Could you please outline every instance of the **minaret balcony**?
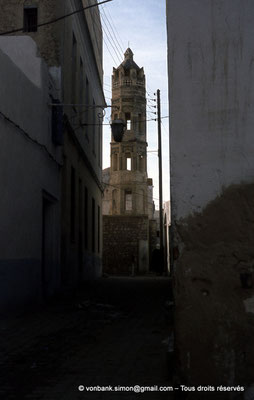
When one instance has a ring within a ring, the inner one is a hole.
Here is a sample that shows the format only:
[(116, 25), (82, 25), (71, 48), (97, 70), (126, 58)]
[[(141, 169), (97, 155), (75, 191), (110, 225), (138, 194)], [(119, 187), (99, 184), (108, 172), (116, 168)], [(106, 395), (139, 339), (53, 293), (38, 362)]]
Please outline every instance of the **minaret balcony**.
[(117, 81), (113, 83), (113, 88), (117, 88), (123, 86), (138, 86), (143, 87), (145, 86), (145, 82), (136, 80), (124, 79), (121, 81)]

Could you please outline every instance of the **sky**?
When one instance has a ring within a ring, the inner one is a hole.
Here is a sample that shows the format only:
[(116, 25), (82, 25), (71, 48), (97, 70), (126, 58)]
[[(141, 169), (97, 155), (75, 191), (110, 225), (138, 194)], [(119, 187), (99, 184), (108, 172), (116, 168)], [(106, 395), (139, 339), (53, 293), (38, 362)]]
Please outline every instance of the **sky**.
[[(134, 54), (134, 60), (140, 67), (144, 67), (144, 71), (146, 76), (147, 104), (147, 120), (157, 118), (152, 112), (156, 112), (156, 108), (151, 107), (157, 103), (155, 102), (157, 89), (161, 90), (162, 143), (163, 175), (163, 201), (169, 200), (169, 130), (168, 105), (167, 49), (166, 28), (166, 0), (114, 0), (101, 6), (100, 5), (101, 19), (103, 28), (104, 40), (104, 67), (104, 91), (107, 104), (111, 105), (111, 78), (113, 67), (118, 67), (124, 59), (124, 52), (129, 46)], [(157, 210), (159, 206), (158, 171), (158, 157), (157, 153), (158, 145), (158, 138), (157, 121), (147, 121), (147, 138), (148, 146), (147, 151), (148, 177), (153, 179), (154, 189), (154, 200)], [(103, 144), (103, 168), (110, 167), (110, 145), (111, 135), (109, 126), (104, 125), (103, 133), (104, 137)], [(110, 123), (110, 108), (108, 108), (104, 120), (104, 124)]]

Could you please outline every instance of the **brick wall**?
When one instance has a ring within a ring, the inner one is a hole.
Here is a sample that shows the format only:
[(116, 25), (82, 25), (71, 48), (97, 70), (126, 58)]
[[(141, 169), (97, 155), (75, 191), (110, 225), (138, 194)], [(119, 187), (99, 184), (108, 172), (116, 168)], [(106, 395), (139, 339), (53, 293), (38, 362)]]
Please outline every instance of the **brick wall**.
[(103, 216), (103, 271), (107, 273), (125, 275), (131, 274), (132, 268), (132, 258), (135, 257), (135, 271), (139, 272), (139, 241), (149, 241), (149, 221), (147, 216)]

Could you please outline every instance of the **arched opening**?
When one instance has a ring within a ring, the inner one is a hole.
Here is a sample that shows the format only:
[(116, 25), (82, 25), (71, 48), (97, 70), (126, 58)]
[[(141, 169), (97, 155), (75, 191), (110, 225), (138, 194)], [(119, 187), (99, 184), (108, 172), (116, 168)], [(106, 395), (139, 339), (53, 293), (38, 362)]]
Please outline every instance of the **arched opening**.
[(131, 114), (129, 113), (125, 113), (126, 127), (127, 130), (131, 130)]
[(133, 170), (132, 169), (132, 160), (131, 155), (130, 153), (126, 153), (126, 169), (129, 171)]
[(132, 206), (133, 208), (132, 201), (132, 191), (130, 190), (125, 190), (125, 211), (132, 211)]

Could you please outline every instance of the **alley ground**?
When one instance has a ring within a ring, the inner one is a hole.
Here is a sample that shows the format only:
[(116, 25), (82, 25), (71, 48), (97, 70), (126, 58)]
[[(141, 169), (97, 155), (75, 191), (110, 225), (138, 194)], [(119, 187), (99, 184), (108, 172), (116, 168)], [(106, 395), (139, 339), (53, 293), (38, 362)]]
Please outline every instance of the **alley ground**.
[(168, 278), (159, 277), (102, 278), (93, 283), (82, 287), (74, 297), (66, 294), (55, 300), (45, 307), (39, 307), (26, 315), (15, 317), (1, 317), (1, 378), (0, 397), (5, 400), (18, 399), (46, 400), (107, 399), (171, 399), (171, 394), (167, 392), (150, 392), (136, 394), (131, 392), (111, 393), (79, 391), (78, 386), (136, 386), (170, 386), (170, 376), (167, 355), (167, 340), (171, 332), (170, 317), (164, 303), (170, 299), (170, 283)]

